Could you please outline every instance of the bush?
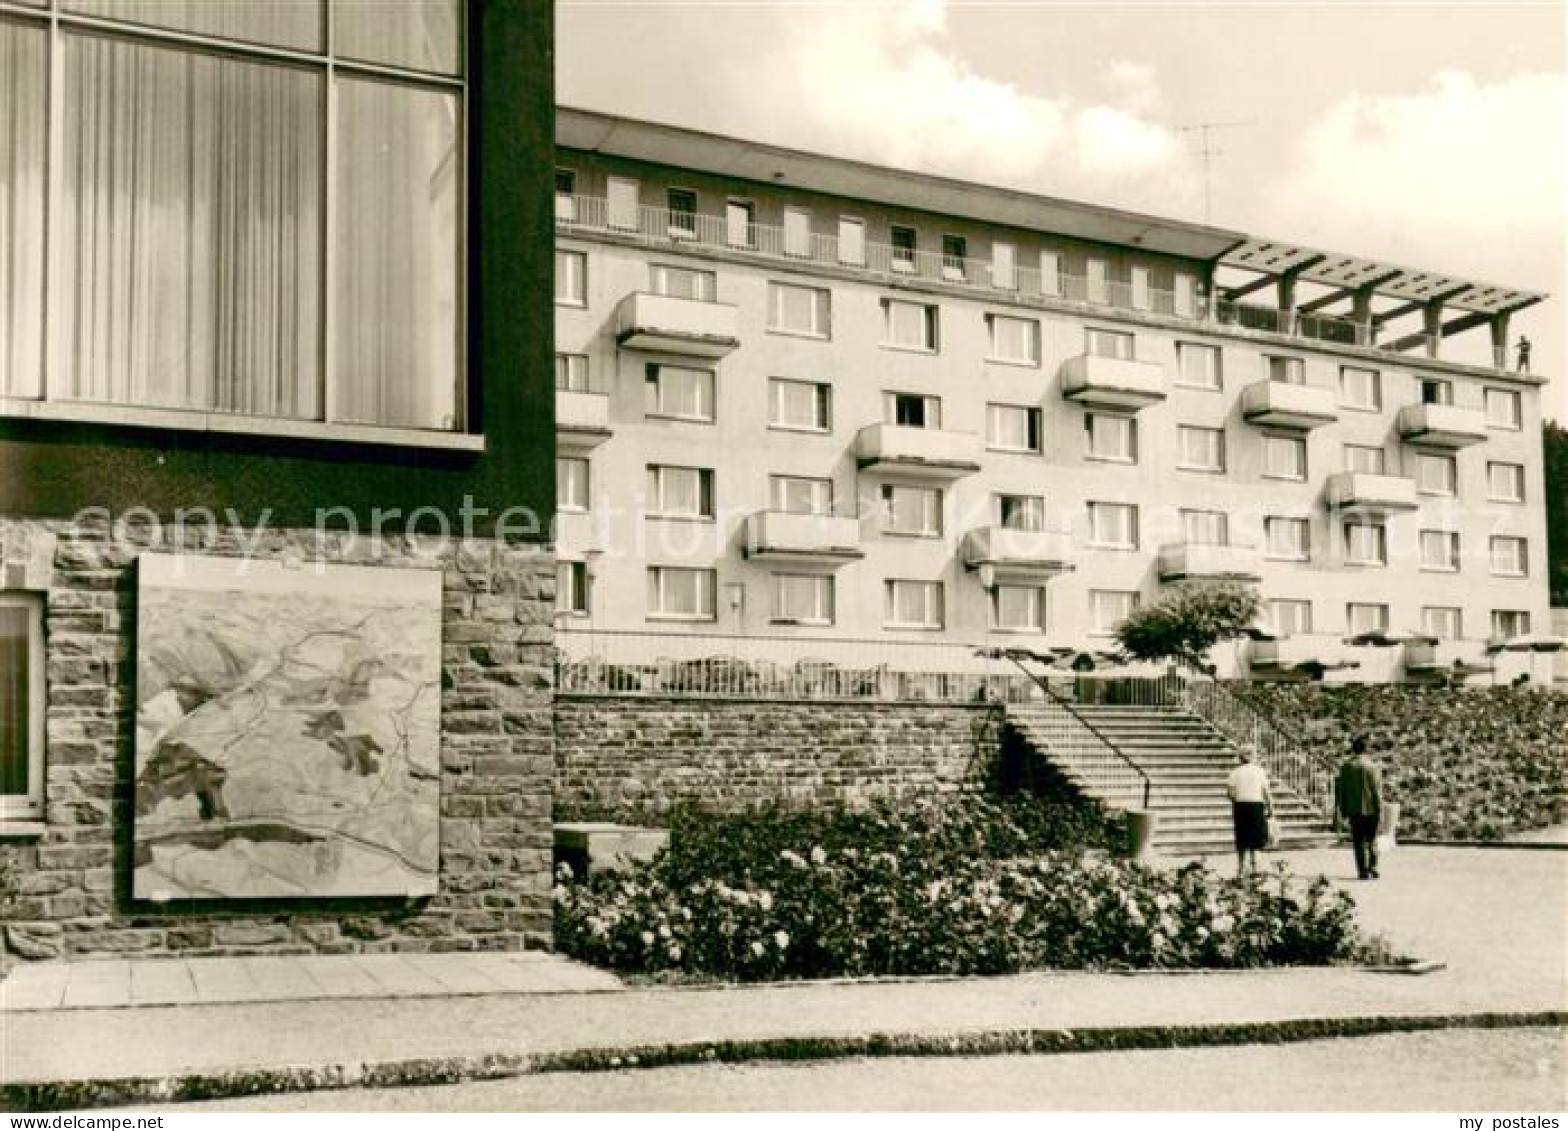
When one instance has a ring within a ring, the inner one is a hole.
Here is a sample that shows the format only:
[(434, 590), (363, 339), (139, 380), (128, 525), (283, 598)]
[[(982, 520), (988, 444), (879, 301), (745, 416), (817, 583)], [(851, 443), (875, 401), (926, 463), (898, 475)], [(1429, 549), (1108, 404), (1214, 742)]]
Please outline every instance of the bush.
[(1222, 879), (1197, 864), (1171, 872), (1065, 849), (1038, 850), (1028, 829), (994, 804), (966, 797), (853, 813), (794, 813), (772, 810), (729, 816), (684, 814), (672, 830), (671, 848), (649, 864), (556, 887), (556, 942), (565, 953), (602, 966), (638, 973), (746, 981), (834, 976), (999, 974), (1034, 968), (1137, 967), (1242, 967), (1295, 963), (1322, 964), (1353, 959), (1366, 953), (1353, 925), (1353, 902), (1321, 878), (1303, 887), (1282, 873), (1241, 883)]
[(1384, 774), (1386, 799), (1400, 804), (1399, 833), (1437, 839), (1499, 839), (1510, 833), (1546, 827), (1568, 820), (1568, 696), (1502, 688), (1449, 689), (1396, 685), (1239, 684), (1236, 689), (1304, 741), (1305, 745), (1336, 764), (1347, 755), (1352, 737), (1364, 733)]

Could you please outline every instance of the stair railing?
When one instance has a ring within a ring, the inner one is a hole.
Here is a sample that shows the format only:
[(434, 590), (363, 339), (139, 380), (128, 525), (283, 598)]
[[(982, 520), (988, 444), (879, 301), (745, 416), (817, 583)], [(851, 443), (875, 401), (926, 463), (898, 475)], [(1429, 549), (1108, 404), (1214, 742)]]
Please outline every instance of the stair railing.
[(1182, 706), (1202, 718), (1232, 742), (1252, 752), (1258, 763), (1268, 772), (1271, 781), (1297, 794), (1326, 818), (1332, 821), (1334, 766), (1304, 749), (1299, 742), (1268, 716), (1230, 690), (1213, 677), (1188, 665), (1182, 665), (1180, 671), (1167, 677)]
[(1130, 796), (1141, 798), (1141, 809), (1149, 809), (1153, 784), (1149, 774), (1088, 719), (1079, 713), (1071, 702), (1056, 692), (1045, 677), (1027, 667), (1025, 660), (1046, 664), (1053, 659), (1023, 648), (990, 647), (977, 650), (976, 655), (984, 658), (1008, 660), (1039, 687), (1045, 696), (1049, 739), (1058, 740), (1062, 749), (1085, 743), (1100, 757), (1074, 767), (1086, 779), (1085, 784), (1105, 797), (1124, 801)]

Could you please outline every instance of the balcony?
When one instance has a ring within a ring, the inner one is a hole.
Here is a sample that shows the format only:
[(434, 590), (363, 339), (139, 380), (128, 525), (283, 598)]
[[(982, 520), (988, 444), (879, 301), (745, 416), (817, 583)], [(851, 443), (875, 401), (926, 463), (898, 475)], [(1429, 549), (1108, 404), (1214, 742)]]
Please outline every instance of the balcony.
[(1438, 404), (1419, 404), (1402, 407), (1397, 418), (1400, 435), (1407, 442), (1435, 448), (1457, 449), (1485, 441), (1487, 436), (1483, 414), (1478, 410)]
[(1135, 411), (1164, 400), (1166, 396), (1164, 370), (1159, 364), (1087, 353), (1069, 359), (1061, 366), (1063, 393), (1066, 398), (1087, 406)]
[(858, 465), (862, 471), (894, 473), (904, 476), (938, 480), (956, 479), (979, 471), (982, 447), (979, 435), (879, 423), (863, 427), (857, 435), (856, 448)]
[(560, 390), (555, 392), (556, 433), (558, 447), (563, 450), (582, 451), (594, 448), (609, 438), (612, 433), (609, 423), (609, 397), (602, 393)]
[(1304, 634), (1276, 639), (1256, 640), (1249, 645), (1248, 664), (1250, 669), (1281, 672), (1298, 669), (1342, 670), (1361, 666), (1361, 649), (1356, 649), (1336, 637), (1319, 634)]
[(1347, 471), (1335, 474), (1327, 480), (1326, 503), (1329, 508), (1350, 515), (1362, 514), (1375, 515), (1418, 510), (1416, 484), (1412, 478)]
[(860, 547), (860, 525), (858, 519), (822, 514), (794, 513), (775, 511), (762, 511), (751, 515), (746, 519), (745, 545), (747, 558), (762, 560), (832, 566), (865, 557)]
[(677, 354), (712, 359), (724, 357), (739, 346), (737, 308), (732, 305), (640, 292), (625, 296), (616, 311), (616, 341), (624, 348)]
[(980, 571), (982, 584), (989, 586), (998, 579), (1015, 578), (1034, 580), (1050, 578), (1073, 570), (1070, 539), (1063, 533), (1023, 530), (989, 524), (966, 532), (962, 542), (962, 558), (967, 567)]
[(1415, 675), (1435, 675), (1441, 673), (1450, 673), (1468, 675), (1495, 671), (1495, 661), (1488, 655), (1484, 643), (1478, 641), (1456, 640), (1433, 641), (1429, 639), (1416, 639), (1403, 644), (1403, 661), (1406, 672)]
[(1159, 575), (1162, 582), (1189, 580), (1216, 580), (1254, 582), (1261, 580), (1259, 572), (1259, 555), (1256, 547), (1181, 542), (1163, 545), (1158, 552)]
[(1338, 418), (1335, 393), (1327, 388), (1294, 384), (1264, 379), (1248, 386), (1243, 390), (1242, 405), (1243, 416), (1248, 422), (1259, 425), (1307, 430), (1332, 423)]

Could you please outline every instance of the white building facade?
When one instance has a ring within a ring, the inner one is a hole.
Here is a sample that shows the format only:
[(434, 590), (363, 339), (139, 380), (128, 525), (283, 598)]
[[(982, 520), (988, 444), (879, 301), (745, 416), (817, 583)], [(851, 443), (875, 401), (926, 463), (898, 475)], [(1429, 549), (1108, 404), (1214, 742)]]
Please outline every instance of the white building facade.
[[(558, 113), (556, 322), (560, 628), (571, 632), (701, 637), (699, 652), (724, 652), (722, 637), (820, 652), (830, 641), (1103, 649), (1126, 612), (1179, 585), (1226, 578), (1259, 587), (1268, 635), (1221, 660), (1260, 673), (1304, 662), (1356, 662), (1351, 678), (1382, 678), (1488, 660), (1488, 643), (1548, 628), (1539, 376), (1508, 371), (1508, 314), (1543, 296), (1248, 237), (1240, 233), (991, 189), (571, 110)], [(1492, 365), (1444, 360), (1453, 334), (1490, 329)], [(1437, 639), (1369, 649), (1346, 639), (1373, 631)]]

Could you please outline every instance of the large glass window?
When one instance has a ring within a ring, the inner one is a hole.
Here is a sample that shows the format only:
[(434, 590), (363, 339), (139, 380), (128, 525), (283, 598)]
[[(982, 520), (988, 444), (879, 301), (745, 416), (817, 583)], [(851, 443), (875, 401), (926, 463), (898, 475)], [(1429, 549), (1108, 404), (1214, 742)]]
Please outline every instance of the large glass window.
[(768, 328), (773, 331), (826, 338), (830, 335), (830, 311), (829, 290), (784, 283), (769, 283), (769, 311)]
[(1382, 404), (1380, 375), (1378, 371), (1359, 367), (1343, 366), (1340, 372), (1340, 402), (1347, 407), (1365, 410), (1379, 410)]
[(1489, 499), (1493, 501), (1510, 502), (1523, 502), (1525, 498), (1525, 470), (1523, 465), (1504, 462), (1489, 462), (1487, 466)]
[(1138, 507), (1134, 504), (1090, 502), (1088, 506), (1091, 544), (1099, 548), (1136, 549), (1138, 545)]
[(941, 629), (943, 623), (943, 589), (941, 581), (891, 579), (885, 582), (884, 622), (887, 628)]
[(1307, 445), (1305, 439), (1295, 437), (1275, 436), (1265, 436), (1264, 441), (1264, 473), (1266, 477), (1301, 481), (1307, 478)]
[(1224, 433), (1222, 429), (1196, 426), (1178, 425), (1178, 466), (1184, 469), (1214, 472), (1222, 472), (1225, 467)]
[(1503, 576), (1525, 576), (1528, 570), (1527, 541), (1524, 537), (1496, 535), (1490, 538), (1491, 573)]
[(831, 426), (831, 393), (829, 384), (781, 378), (772, 378), (769, 384), (769, 424), (776, 428), (822, 432), (828, 431)]
[(712, 569), (672, 567), (650, 567), (647, 572), (647, 587), (648, 617), (652, 619), (712, 621), (716, 619), (717, 571)]
[(774, 622), (819, 626), (831, 625), (834, 621), (834, 588), (832, 575), (788, 574), (774, 574), (775, 596)]
[(885, 484), (880, 488), (883, 513), (883, 530), (888, 533), (926, 537), (938, 537), (942, 532), (942, 491), (937, 488)]
[(1219, 390), (1222, 386), (1221, 355), (1219, 347), (1180, 341), (1177, 346), (1181, 384), (1189, 387), (1213, 390)]
[(1265, 518), (1265, 554), (1270, 557), (1292, 560), (1308, 560), (1310, 556), (1310, 522), (1306, 518), (1271, 516)]
[(1135, 462), (1137, 458), (1137, 424), (1134, 418), (1126, 416), (1092, 413), (1085, 416), (1085, 430), (1087, 442), (1087, 453), (1090, 458), (1124, 462)]
[(1419, 490), (1423, 493), (1447, 496), (1454, 496), (1457, 492), (1457, 462), (1454, 456), (1431, 453), (1419, 453), (1417, 460), (1417, 477)]
[(884, 344), (903, 348), (932, 351), (937, 348), (938, 323), (937, 306), (900, 300), (884, 299), (882, 303), (884, 316)]
[(1383, 522), (1376, 520), (1347, 520), (1344, 525), (1345, 556), (1349, 564), (1371, 566), (1382, 566), (1387, 564), (1387, 529)]
[(36, 818), (42, 814), (44, 739), (44, 662), (42, 632), (42, 599), (30, 594), (0, 593), (0, 818)]
[(1420, 532), (1420, 565), (1422, 569), (1450, 572), (1460, 569), (1460, 534), (1452, 531), (1425, 530)]
[(1036, 320), (988, 313), (986, 317), (989, 331), (990, 345), (989, 356), (991, 360), (1016, 364), (1038, 365), (1040, 355), (1040, 339), (1039, 324)]
[[(333, 2), (330, 22), (322, 0), (261, 4), (128, 0), (59, 0), (56, 35), (22, 17), (0, 24), (0, 90), (5, 93), (6, 125), (0, 141), (0, 395), (138, 408), (160, 408), (443, 430), (463, 425), (463, 8), (458, 0)], [(53, 285), (41, 285), (46, 260)]]
[(647, 502), (650, 516), (668, 518), (695, 518), (712, 519), (714, 514), (713, 471), (705, 469), (650, 464), (647, 469)]
[(991, 602), (993, 628), (1001, 631), (1020, 632), (1044, 632), (1046, 627), (1046, 590), (1040, 586), (1010, 585), (1003, 584), (993, 587)]
[(987, 408), (987, 445), (992, 449), (1017, 452), (1036, 453), (1041, 452), (1041, 410), (1033, 407), (990, 404)]
[(714, 372), (705, 370), (649, 362), (645, 370), (645, 412), (649, 416), (711, 423), (714, 419)]
[(1488, 427), (1510, 430), (1519, 430), (1522, 426), (1522, 398), (1517, 390), (1487, 388), (1484, 394), (1485, 414)]

